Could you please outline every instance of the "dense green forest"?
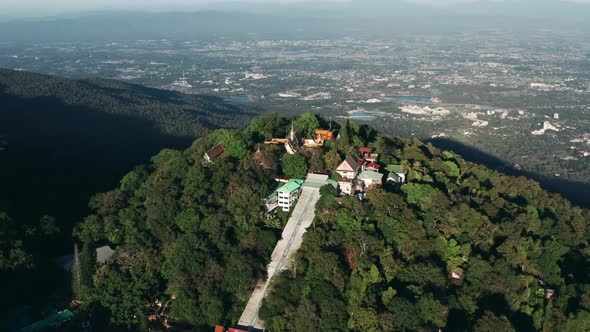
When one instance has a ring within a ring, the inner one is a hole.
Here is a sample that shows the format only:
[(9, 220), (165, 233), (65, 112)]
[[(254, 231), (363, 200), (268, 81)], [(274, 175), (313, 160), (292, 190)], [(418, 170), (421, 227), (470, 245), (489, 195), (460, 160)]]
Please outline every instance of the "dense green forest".
[[(338, 204), (334, 192), (325, 189), (320, 203), (316, 206), (317, 220), (314, 228), (309, 231), (296, 261), (297, 273), (287, 272), (275, 284), (260, 313), (271, 331), (351, 330), (356, 331), (402, 331), (447, 329), (455, 331), (586, 331), (590, 329), (590, 251), (588, 247), (590, 212), (573, 206), (559, 196), (542, 191), (537, 183), (522, 177), (509, 177), (475, 164), (466, 162), (458, 155), (415, 141), (396, 139), (392, 141), (378, 140), (371, 143), (384, 157), (401, 162), (409, 172), (409, 182), (399, 187), (380, 189), (369, 192), (365, 201), (345, 197)], [(453, 270), (463, 275), (461, 279), (451, 280)]]
[[(522, 177), (510, 177), (465, 160), (455, 153), (440, 150), (416, 140), (384, 137), (374, 130), (348, 121), (340, 127), (338, 140), (329, 142), (322, 148), (303, 148), (294, 156), (287, 155), (280, 146), (260, 144), (265, 138), (285, 136), (290, 122), (273, 113), (252, 121), (245, 130), (217, 130), (182, 151), (167, 149), (123, 177), (116, 189), (94, 196), (89, 203), (93, 210), (74, 231), (81, 243), (83, 253), (74, 290), (82, 304), (79, 319), (90, 319), (96, 330), (148, 329), (148, 316), (154, 315), (176, 325), (208, 329), (215, 324), (235, 325), (256, 282), (265, 276), (265, 266), (287, 220), (285, 212), (267, 219), (261, 200), (276, 188), (274, 176), (304, 176), (306, 168), (334, 169), (344, 157), (367, 145), (381, 155), (381, 164), (400, 163), (408, 173), (408, 183), (369, 191), (364, 200), (338, 196), (333, 187), (322, 188), (314, 225), (309, 228), (294, 265), (274, 282), (259, 314), (269, 331), (428, 331), (443, 328), (455, 331), (582, 331), (590, 329), (590, 286), (589, 211), (574, 206), (558, 195), (544, 192), (537, 183)], [(324, 120), (306, 113), (293, 123), (301, 134), (327, 125)], [(93, 256), (94, 248), (107, 244), (117, 250), (113, 260), (97, 267)], [(224, 154), (209, 164), (201, 162), (204, 152), (219, 143), (225, 146)], [(152, 321), (151, 330), (160, 329)]]
[[(252, 114), (247, 110), (224, 103), (215, 98), (187, 95), (143, 87), (105, 79), (69, 80), (31, 73), (0, 69), (0, 212), (0, 282), (5, 285), (10, 284), (11, 288), (1, 292), (5, 297), (0, 306), (0, 312), (23, 305), (42, 308), (48, 305), (47, 296), (67, 301), (68, 281), (51, 260), (56, 256), (72, 252), (72, 228), (89, 211), (88, 201), (93, 194), (111, 189), (124, 174), (165, 148), (185, 149), (197, 138), (216, 128), (244, 128)], [(52, 295), (58, 288), (63, 295)]]
[[(179, 322), (199, 327), (209, 327), (216, 324), (233, 324), (238, 319), (256, 281), (264, 277), (265, 267), (287, 217), (282, 213), (268, 220), (261, 210), (262, 198), (275, 188), (273, 177), (281, 175), (280, 159), (285, 152), (278, 146), (262, 146), (259, 152), (251, 153), (261, 138), (283, 134), (289, 124), (275, 113), (256, 120), (244, 131), (220, 129), (197, 141), (186, 151), (165, 149), (153, 158), (150, 164), (138, 167), (123, 177), (117, 189), (94, 196), (90, 203), (95, 213), (85, 218), (74, 233), (83, 242), (83, 260), (80, 265), (80, 287), (74, 289), (83, 304), (82, 310), (93, 313), (95, 327), (100, 330), (112, 330), (127, 324), (144, 325), (146, 315), (159, 313), (161, 309), (153, 304), (157, 301), (170, 304), (166, 313)], [(92, 254), (95, 247), (106, 244), (116, 248), (116, 260), (97, 269), (93, 264)], [(203, 165), (202, 159), (205, 152), (217, 143), (225, 146), (225, 153), (211, 165)], [(111, 319), (104, 319), (101, 313)]]
[(0, 180), (2, 187), (0, 194), (0, 210), (4, 210), (20, 223), (38, 223), (40, 218), (45, 214), (56, 217), (57, 226), (71, 230), (72, 219), (81, 217), (86, 210), (88, 198), (91, 194), (111, 188), (121, 176), (138, 164), (144, 162), (164, 148), (187, 148), (195, 138), (208, 133), (211, 129), (244, 127), (250, 114), (242, 109), (223, 103), (214, 98), (187, 95), (142, 87), (105, 79), (69, 80), (31, 73), (0, 69)]

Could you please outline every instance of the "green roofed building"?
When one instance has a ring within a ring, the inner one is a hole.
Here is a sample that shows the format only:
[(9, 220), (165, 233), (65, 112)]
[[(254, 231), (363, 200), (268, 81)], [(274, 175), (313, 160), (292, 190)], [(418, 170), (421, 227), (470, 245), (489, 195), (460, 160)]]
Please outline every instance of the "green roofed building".
[(384, 174), (374, 171), (363, 171), (358, 177), (359, 180), (363, 182), (363, 187), (367, 190), (382, 186), (383, 182), (383, 178)]
[(325, 185), (329, 184), (329, 176), (325, 174), (318, 174), (308, 173), (305, 181), (303, 185), (304, 187), (315, 188), (320, 188)]
[(52, 316), (44, 320), (37, 322), (25, 327), (20, 330), (22, 332), (32, 332), (53, 331), (57, 329), (61, 326), (66, 322), (74, 318), (75, 314), (71, 311), (66, 309), (66, 310), (59, 312)]
[(405, 183), (406, 179), (407, 172), (404, 169), (403, 165), (388, 165), (385, 169), (389, 172), (387, 178), (387, 182), (401, 183)]
[(278, 206), (282, 208), (283, 211), (289, 211), (292, 205), (298, 198), (301, 192), (301, 188), (304, 181), (297, 179), (290, 179), (289, 181), (279, 188), (277, 190), (278, 202)]

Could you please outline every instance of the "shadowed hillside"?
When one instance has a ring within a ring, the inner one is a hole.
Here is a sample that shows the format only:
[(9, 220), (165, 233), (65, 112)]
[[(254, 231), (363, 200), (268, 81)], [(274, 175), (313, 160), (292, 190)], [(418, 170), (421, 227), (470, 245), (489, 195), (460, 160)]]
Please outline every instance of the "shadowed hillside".
[[(61, 231), (59, 238), (70, 239), (72, 226), (86, 212), (88, 199), (92, 193), (103, 191), (113, 186), (118, 178), (134, 166), (148, 161), (150, 157), (164, 148), (185, 148), (196, 138), (215, 128), (236, 128), (245, 125), (249, 114), (236, 107), (221, 103), (218, 98), (185, 95), (179, 93), (148, 88), (105, 79), (69, 80), (31, 73), (6, 70), (0, 70), (0, 182), (2, 186), (0, 193), (0, 211), (4, 211), (21, 224), (35, 225), (43, 215), (54, 216)], [(55, 248), (62, 251), (72, 243), (68, 241), (60, 241), (62, 248)], [(47, 243), (34, 241), (41, 247)]]
[(88, 201), (94, 193), (108, 190), (116, 185), (118, 179), (136, 166), (147, 162), (162, 149), (171, 148), (183, 149), (189, 146), (193, 140), (217, 128), (236, 128), (244, 126), (251, 114), (237, 107), (223, 103), (218, 98), (187, 95), (102, 79), (70, 80), (31, 73), (0, 69), (0, 282), (11, 287), (3, 292), (8, 306), (2, 309), (4, 322), (0, 329), (14, 327), (41, 318), (47, 307), (64, 307), (70, 293), (69, 276), (52, 263), (55, 256), (66, 254), (72, 250), (72, 229), (88, 212)]
[(550, 178), (531, 172), (515, 170), (512, 165), (492, 155), (486, 153), (476, 148), (468, 146), (455, 140), (440, 138), (426, 140), (438, 148), (453, 151), (463, 156), (466, 160), (481, 164), (509, 175), (516, 176), (524, 176), (539, 182), (544, 189), (552, 192), (560, 194), (575, 204), (586, 208), (590, 207), (590, 197), (588, 194), (590, 191), (590, 184), (566, 180), (556, 177)]

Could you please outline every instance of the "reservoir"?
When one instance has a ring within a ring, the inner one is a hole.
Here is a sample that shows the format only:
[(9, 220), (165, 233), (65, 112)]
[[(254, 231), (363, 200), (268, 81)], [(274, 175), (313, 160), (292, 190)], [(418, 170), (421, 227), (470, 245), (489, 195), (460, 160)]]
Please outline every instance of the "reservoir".
[(369, 113), (362, 111), (354, 111), (349, 113), (350, 118), (356, 120), (362, 120), (367, 121), (374, 120), (376, 117), (373, 115)]
[(430, 97), (418, 96), (388, 96), (387, 99), (405, 102), (413, 102), (428, 103), (432, 102)]
[(237, 103), (250, 103), (254, 101), (254, 100), (251, 95), (250, 97), (248, 94), (248, 96), (244, 96), (232, 98), (227, 98), (223, 99), (224, 102)]

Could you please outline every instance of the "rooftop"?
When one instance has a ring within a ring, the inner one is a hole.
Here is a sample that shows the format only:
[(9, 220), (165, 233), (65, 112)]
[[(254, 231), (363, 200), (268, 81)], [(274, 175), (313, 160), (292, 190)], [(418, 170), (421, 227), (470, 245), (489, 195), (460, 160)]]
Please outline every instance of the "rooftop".
[(359, 179), (364, 180), (366, 179), (375, 181), (379, 181), (383, 179), (384, 174), (378, 172), (372, 171), (364, 171), (359, 175)]
[(394, 180), (396, 182), (402, 182), (402, 178), (395, 172), (389, 172), (388, 175), (388, 181), (390, 180)]
[(385, 169), (388, 171), (396, 173), (405, 173), (402, 165), (388, 165)]
[(304, 181), (299, 179), (291, 179), (285, 184), (276, 190), (279, 192), (286, 193), (284, 192), (290, 193), (300, 188)]
[(379, 165), (375, 163), (370, 163), (368, 164), (364, 167), (369, 168), (380, 169), (380, 165)]
[(315, 174), (309, 173), (311, 174), (308, 174), (304, 184), (305, 187), (320, 188), (325, 185), (328, 184), (329, 177), (328, 175), (320, 174)]
[(110, 246), (104, 246), (96, 249), (96, 261), (101, 264), (103, 264), (109, 261), (112, 257), (115, 252), (115, 250), (111, 249)]
[(217, 145), (211, 149), (206, 153), (209, 158), (212, 159), (217, 157), (223, 153), (224, 152), (224, 148), (222, 144), (219, 144)]
[(359, 151), (362, 153), (372, 153), (372, 152), (374, 149), (370, 147), (362, 147), (364, 148), (360, 148)]
[(348, 171), (342, 167), (346, 167), (346, 165), (348, 165), (350, 169), (354, 170), (356, 171), (359, 167), (358, 163), (357, 162), (352, 156), (349, 156), (338, 166), (337, 170)]

